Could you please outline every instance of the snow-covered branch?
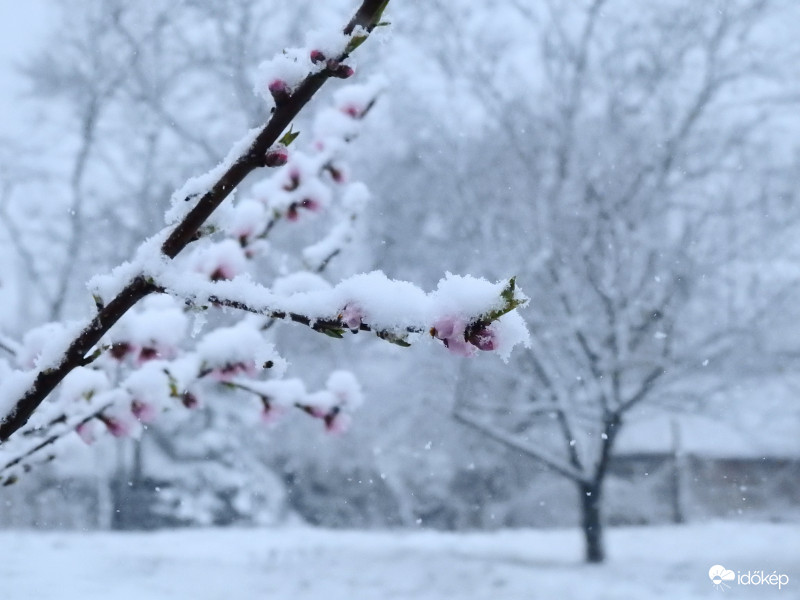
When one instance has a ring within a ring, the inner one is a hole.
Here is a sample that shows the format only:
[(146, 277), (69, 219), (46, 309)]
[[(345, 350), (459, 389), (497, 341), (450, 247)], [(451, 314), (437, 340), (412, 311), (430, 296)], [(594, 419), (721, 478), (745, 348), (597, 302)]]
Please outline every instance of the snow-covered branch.
[[(187, 194), (179, 200), (186, 208), (184, 214), (173, 214), (176, 223), (159, 237), (161, 255), (172, 260), (189, 244), (197, 238), (197, 234), (218, 207), (251, 172), (264, 166), (278, 166), (286, 162), (286, 138), (280, 138), (301, 110), (329, 78), (348, 78), (354, 71), (345, 63), (351, 52), (362, 43), (377, 24), (387, 4), (387, 0), (364, 0), (341, 34), (311, 41), (312, 47), (284, 53), (278, 61), (274, 61), (262, 72), (261, 92), (274, 102), (271, 118), (263, 128), (252, 131), (234, 147), (223, 162), (204, 176), (192, 180), (181, 192)], [(6, 376), (0, 384), (0, 443), (4, 441), (27, 423), (31, 416), (44, 400), (72, 370), (82, 364), (105, 333), (140, 300), (155, 290), (154, 286), (138, 273), (132, 272), (110, 301), (103, 303), (94, 318), (71, 335), (57, 341), (60, 348), (46, 360), (39, 360), (34, 371), (15, 371)]]
[[(493, 351), (506, 360), (516, 344), (529, 342), (527, 329), (516, 309), (528, 302), (513, 278), (494, 283), (479, 278), (447, 274), (432, 293), (377, 272), (358, 274), (332, 286), (319, 275), (352, 240), (370, 193), (362, 182), (352, 181), (343, 151), (357, 136), (384, 85), (380, 79), (338, 90), (330, 107), (321, 109), (299, 149), (292, 119), (328, 78), (349, 78), (354, 72), (345, 59), (366, 39), (388, 2), (365, 1), (343, 34), (311, 35), (306, 48), (288, 50), (260, 67), (256, 89), (272, 109), (268, 124), (245, 135), (216, 168), (191, 180), (173, 194), (166, 218), (168, 226), (141, 244), (130, 261), (88, 282), (98, 312), (88, 324), (50, 323), (30, 331), (19, 344), (0, 341), (12, 351), (12, 362), (0, 361), (0, 482), (10, 483), (73, 432), (90, 444), (103, 432), (119, 437), (135, 436), (161, 413), (181, 414), (209, 397), (230, 393), (256, 400), (265, 422), (292, 408), (323, 421), (328, 431), (342, 431), (361, 399), (359, 385), (349, 372), (334, 371), (323, 390), (307, 392), (301, 380), (283, 378), (287, 363), (267, 339), (268, 326), (279, 319), (296, 323), (335, 338), (363, 331), (403, 347), (423, 338), (439, 340), (451, 353), (471, 357), (481, 351)], [(327, 228), (293, 258), (278, 250), (284, 235), (296, 246), (306, 223), (316, 222)], [(213, 329), (195, 341), (204, 327), (208, 310), (222, 307), (244, 311), (232, 326), (218, 324), (231, 316), (217, 315)], [(267, 175), (234, 200), (233, 193), (249, 173), (268, 166)], [(300, 269), (288, 274), (290, 260)], [(190, 316), (196, 321), (188, 336)]]

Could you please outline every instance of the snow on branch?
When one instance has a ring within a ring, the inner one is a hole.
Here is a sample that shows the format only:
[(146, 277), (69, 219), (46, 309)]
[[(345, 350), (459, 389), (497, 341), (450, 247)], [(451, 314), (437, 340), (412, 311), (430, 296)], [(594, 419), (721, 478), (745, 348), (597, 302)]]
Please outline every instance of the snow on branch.
[(381, 338), (402, 346), (410, 346), (410, 341), (425, 333), (442, 341), (449, 350), (459, 355), (471, 356), (478, 350), (497, 352), (505, 361), (516, 344), (527, 343), (528, 333), (524, 322), (515, 309), (527, 302), (527, 298), (518, 290), (513, 279), (493, 284), (483, 279), (448, 274), (431, 294), (410, 283), (388, 279), (381, 271), (352, 276), (329, 289), (279, 295), (243, 276), (230, 281), (207, 281), (201, 277), (172, 272), (152, 276), (155, 283), (166, 293), (185, 299), (188, 304), (204, 309), (212, 305), (226, 306), (277, 319), (284, 319), (304, 325), (335, 338), (342, 338), (345, 332), (371, 331)]

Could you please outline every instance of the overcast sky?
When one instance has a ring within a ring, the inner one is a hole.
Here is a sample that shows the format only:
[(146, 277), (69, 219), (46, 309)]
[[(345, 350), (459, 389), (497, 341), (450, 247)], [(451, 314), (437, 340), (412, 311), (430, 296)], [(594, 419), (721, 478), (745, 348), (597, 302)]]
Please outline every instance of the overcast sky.
[(12, 0), (0, 0), (0, 109), (2, 116), (0, 120), (0, 136), (19, 132), (20, 120), (24, 107), (20, 106), (19, 97), (21, 82), (14, 68), (14, 64), (29, 54), (41, 40), (49, 25), (47, 17), (47, 0), (27, 0), (23, 3)]

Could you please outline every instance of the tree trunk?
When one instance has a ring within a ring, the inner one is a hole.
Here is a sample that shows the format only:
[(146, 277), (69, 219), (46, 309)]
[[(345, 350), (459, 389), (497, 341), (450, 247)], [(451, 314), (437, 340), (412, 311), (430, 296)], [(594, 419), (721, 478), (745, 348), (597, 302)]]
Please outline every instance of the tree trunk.
[(585, 540), (585, 560), (589, 563), (600, 563), (604, 561), (605, 555), (603, 532), (600, 509), (601, 495), (601, 482), (579, 483), (578, 488), (580, 496), (581, 516), (581, 522)]

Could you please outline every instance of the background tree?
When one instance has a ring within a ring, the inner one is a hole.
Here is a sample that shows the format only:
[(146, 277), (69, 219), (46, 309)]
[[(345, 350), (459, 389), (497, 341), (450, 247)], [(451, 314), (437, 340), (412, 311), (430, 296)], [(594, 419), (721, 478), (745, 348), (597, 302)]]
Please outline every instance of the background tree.
[[(465, 125), (455, 130), (426, 128), (420, 116), (420, 136), (427, 136), (424, 153), (409, 151), (403, 158), (413, 178), (398, 179), (388, 199), (405, 220), (417, 222), (422, 239), (440, 249), (454, 269), (477, 264), (510, 266), (533, 282), (532, 303), (527, 315), (534, 336), (530, 350), (516, 359), (513, 378), (484, 365), (465, 365), (457, 395), (456, 418), (506, 445), (535, 457), (575, 483), (582, 510), (588, 561), (603, 560), (601, 505), (603, 483), (619, 430), (646, 407), (694, 409), (703, 397), (742, 376), (745, 363), (762, 373), (775, 355), (752, 356), (776, 330), (766, 324), (795, 292), (795, 278), (758, 276), (766, 264), (795, 254), (796, 208), (775, 185), (795, 168), (797, 152), (791, 131), (796, 131), (796, 45), (780, 23), (798, 17), (792, 5), (742, 2), (695, 6), (679, 1), (647, 7), (603, 0), (583, 4), (547, 2), (534, 8), (519, 2), (490, 14), (477, 5), (455, 13), (443, 4), (420, 37), (437, 48), (438, 68), (449, 74), (450, 94), (445, 96)], [(398, 237), (403, 229), (395, 217), (384, 231), (383, 264), (399, 265), (418, 278), (425, 265), (413, 262)], [(431, 205), (406, 201), (425, 186), (436, 196), (448, 198), (446, 213)], [(510, 247), (515, 249), (505, 264), (495, 260)], [(458, 218), (481, 208), (480, 220)], [(435, 36), (444, 27), (458, 35)]]

